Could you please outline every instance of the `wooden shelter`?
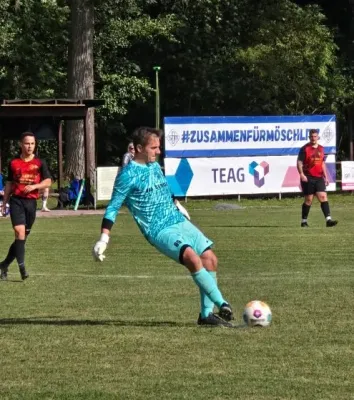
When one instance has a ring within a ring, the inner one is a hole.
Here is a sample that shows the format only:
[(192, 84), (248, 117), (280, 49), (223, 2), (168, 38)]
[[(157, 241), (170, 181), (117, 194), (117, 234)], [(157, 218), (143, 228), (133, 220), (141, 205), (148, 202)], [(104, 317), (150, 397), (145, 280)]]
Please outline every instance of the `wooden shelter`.
[(2, 168), (2, 158), (3, 144), (5, 139), (17, 140), (23, 131), (30, 131), (34, 133), (38, 139), (53, 139), (58, 141), (58, 152), (57, 156), (58, 164), (58, 188), (62, 187), (63, 183), (63, 143), (62, 122), (69, 120), (82, 120), (84, 124), (85, 167), (85, 176), (87, 184), (87, 193), (91, 193), (89, 175), (90, 171), (91, 159), (94, 155), (90, 153), (89, 148), (88, 121), (88, 109), (98, 107), (104, 104), (104, 100), (90, 99), (48, 99), (6, 100), (4, 99), (0, 101), (0, 171)]

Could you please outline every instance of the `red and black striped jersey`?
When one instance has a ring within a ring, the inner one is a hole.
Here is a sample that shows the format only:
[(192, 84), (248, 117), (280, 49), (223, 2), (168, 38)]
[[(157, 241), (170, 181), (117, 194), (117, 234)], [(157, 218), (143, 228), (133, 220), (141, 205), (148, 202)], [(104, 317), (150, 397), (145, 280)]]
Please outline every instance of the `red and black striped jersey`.
[(25, 161), (20, 158), (16, 158), (10, 161), (8, 171), (7, 181), (12, 181), (12, 195), (19, 197), (33, 199), (39, 199), (39, 191), (37, 190), (28, 193), (24, 193), (24, 188), (28, 185), (32, 185), (37, 184), (46, 179), (50, 179), (51, 175), (47, 166), (46, 162), (39, 158), (35, 157), (29, 161)]

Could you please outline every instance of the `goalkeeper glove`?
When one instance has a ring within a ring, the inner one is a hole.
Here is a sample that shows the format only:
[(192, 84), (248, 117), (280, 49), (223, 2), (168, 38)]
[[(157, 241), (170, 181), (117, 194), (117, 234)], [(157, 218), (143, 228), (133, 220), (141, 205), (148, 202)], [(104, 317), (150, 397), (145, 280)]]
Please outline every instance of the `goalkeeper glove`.
[(189, 220), (191, 219), (189, 214), (185, 207), (182, 206), (179, 201), (175, 199), (174, 201), (176, 206), (181, 213)]
[(109, 237), (106, 233), (102, 233), (100, 238), (95, 245), (92, 252), (93, 256), (96, 261), (103, 261), (105, 257), (104, 253), (107, 247), (108, 241), (109, 243)]

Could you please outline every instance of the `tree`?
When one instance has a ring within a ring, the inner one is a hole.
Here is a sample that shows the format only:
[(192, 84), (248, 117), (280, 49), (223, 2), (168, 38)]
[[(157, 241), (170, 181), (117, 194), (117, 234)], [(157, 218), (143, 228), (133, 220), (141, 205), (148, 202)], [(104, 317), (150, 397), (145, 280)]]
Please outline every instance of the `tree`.
[(236, 94), (234, 89), (241, 78), (235, 61), (229, 57), (241, 44), (241, 31), (246, 28), (249, 17), (247, 0), (180, 0), (174, 1), (166, 0), (161, 2), (161, 13), (165, 14), (173, 12), (178, 23), (173, 33), (176, 39), (173, 43), (163, 43), (163, 47), (159, 49), (157, 54), (158, 62), (162, 67), (161, 82), (163, 112), (172, 115), (219, 115), (225, 114), (228, 103), (232, 101)]
[(254, 0), (227, 0), (222, 2), (218, 0), (160, 0), (159, 5), (161, 15), (172, 11), (179, 23), (173, 33), (176, 41), (158, 49), (159, 64), (168, 72), (161, 74), (161, 87), (166, 89), (163, 92), (164, 115), (255, 115), (339, 112), (351, 95), (350, 82), (345, 75), (340, 61), (332, 30), (327, 27), (325, 17), (316, 6), (300, 7), (288, 0), (265, 0), (261, 2)]
[[(51, 98), (55, 97), (60, 98), (66, 96), (66, 68), (68, 36), (67, 31), (68, 7), (64, 4), (58, 4), (53, 1), (28, 0), (24, 1), (0, 0), (0, 98), (9, 99)], [(45, 143), (39, 142), (40, 154), (45, 155), (50, 167), (55, 171), (57, 160), (55, 156), (57, 147), (55, 141)], [(4, 164), (18, 149), (18, 144), (5, 141), (2, 150)]]
[(289, 1), (281, 1), (275, 7), (273, 1), (264, 1), (261, 8), (254, 7), (252, 11), (253, 19), (253, 25), (243, 46), (235, 51), (234, 58), (241, 66), (244, 72), (243, 76), (246, 83), (243, 98), (249, 110), (253, 112), (271, 114), (305, 114), (331, 112), (338, 112), (342, 103), (346, 101), (348, 83), (342, 73), (337, 55), (337, 47), (334, 42), (333, 34), (324, 23), (325, 17), (316, 6), (299, 7)]
[[(317, 6), (301, 7), (289, 0), (223, 0), (33, 0), (19, 1), (16, 8), (13, 0), (0, 0), (0, 93), (2, 98), (60, 97), (93, 98), (93, 73), (95, 77), (95, 92), (97, 97), (105, 99), (106, 105), (96, 112), (98, 163), (117, 163), (119, 154), (125, 150), (128, 132), (138, 124), (154, 124), (154, 65), (162, 65), (160, 77), (162, 115), (240, 115), (317, 113), (334, 112), (341, 116), (352, 95), (349, 25), (349, 0), (339, 0), (340, 9), (331, 14), (329, 22)], [(83, 177), (84, 171), (83, 126), (75, 125), (67, 129), (66, 158), (67, 172)], [(335, 24), (336, 16), (348, 14), (346, 23), (334, 31), (327, 26)], [(327, 10), (334, 10), (329, 0), (317, 0)], [(90, 155), (94, 154), (93, 130), (90, 130)], [(94, 166), (94, 157), (90, 158), (90, 172)], [(71, 41), (68, 56), (69, 30)], [(342, 63), (340, 53), (346, 60)]]
[[(70, 5), (70, 40), (68, 60), (68, 97), (75, 99), (93, 99), (94, 95), (93, 54), (94, 22), (94, 8), (92, 0), (71, 0)], [(73, 175), (79, 178), (83, 178), (85, 170), (85, 148), (84, 143), (87, 139), (88, 151), (88, 159), (89, 171), (87, 171), (92, 182), (95, 165), (94, 112), (90, 108), (87, 127), (88, 131), (88, 135), (84, 139), (84, 125), (83, 121), (71, 121), (67, 123), (66, 132), (66, 172), (67, 176)]]
[(24, 99), (33, 98), (64, 97), (66, 93), (65, 87), (66, 77), (66, 59), (68, 39), (67, 28), (68, 9), (65, 5), (59, 6), (51, 2), (40, 2), (36, 0), (27, 0), (23, 2), (18, 2), (16, 7), (11, 0), (0, 0), (0, 9), (0, 94), (2, 98), (20, 98)]
[(161, 14), (153, 12), (152, 5), (157, 3), (153, 1), (129, 0), (96, 0), (95, 17), (95, 27), (96, 31), (94, 48), (95, 58), (95, 89), (99, 97), (106, 101), (106, 106), (98, 109), (97, 125), (100, 133), (97, 139), (98, 157), (98, 164), (117, 164), (119, 160), (119, 154), (125, 152), (128, 141), (128, 133), (138, 124), (153, 124), (154, 118), (152, 106), (154, 93), (152, 75), (154, 62), (158, 62), (157, 54), (161, 54), (162, 44), (169, 43), (175, 41), (173, 33), (178, 22), (172, 13)]

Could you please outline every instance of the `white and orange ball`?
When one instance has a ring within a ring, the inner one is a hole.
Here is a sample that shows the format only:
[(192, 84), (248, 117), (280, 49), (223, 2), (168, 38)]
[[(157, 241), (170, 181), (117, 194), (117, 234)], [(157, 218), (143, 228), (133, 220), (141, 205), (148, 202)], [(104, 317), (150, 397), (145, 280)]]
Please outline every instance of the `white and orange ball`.
[(251, 327), (259, 326), (260, 327), (265, 327), (269, 326), (272, 320), (272, 313), (270, 308), (267, 303), (257, 300), (253, 300), (246, 304), (243, 314), (243, 319), (246, 324)]

